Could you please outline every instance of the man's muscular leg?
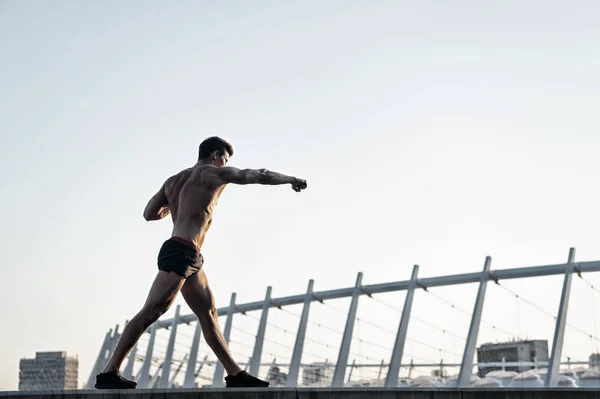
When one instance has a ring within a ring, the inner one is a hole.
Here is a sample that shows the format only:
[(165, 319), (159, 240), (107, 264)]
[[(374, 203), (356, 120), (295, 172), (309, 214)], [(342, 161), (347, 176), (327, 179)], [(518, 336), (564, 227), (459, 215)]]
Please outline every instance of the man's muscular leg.
[(103, 373), (118, 371), (128, 353), (129, 353), (146, 329), (170, 308), (183, 284), (185, 279), (175, 273), (168, 273), (163, 271), (159, 271), (153, 283), (148, 295), (146, 302), (142, 308), (125, 327), (121, 337), (115, 350)]
[(203, 334), (206, 341), (213, 351), (229, 375), (234, 375), (238, 373), (242, 370), (233, 359), (218, 323), (218, 317), (213, 294), (208, 284), (205, 272), (201, 269), (195, 276), (188, 278), (181, 289), (182, 295), (192, 310), (197, 316), (200, 322)]
[(182, 295), (194, 313), (197, 315), (206, 341), (217, 357), (222, 364), (228, 375), (227, 379), (235, 378), (232, 380), (228, 381), (228, 386), (268, 386), (269, 384), (245, 373), (241, 373), (242, 370), (232, 357), (226, 342), (223, 336), (218, 323), (218, 316), (215, 305), (214, 297), (207, 280), (205, 272), (202, 268), (197, 274), (188, 278), (181, 289)]

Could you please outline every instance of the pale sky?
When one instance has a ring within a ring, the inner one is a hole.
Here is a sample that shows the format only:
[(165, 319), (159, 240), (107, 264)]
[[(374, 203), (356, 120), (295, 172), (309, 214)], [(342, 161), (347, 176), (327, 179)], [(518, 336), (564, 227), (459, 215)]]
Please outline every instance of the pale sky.
[[(86, 381), (107, 329), (132, 317), (143, 303), (156, 271), (156, 254), (172, 228), (170, 220), (148, 223), (141, 216), (146, 202), (168, 176), (195, 163), (198, 145), (206, 136), (219, 135), (232, 141), (237, 151), (230, 164), (241, 167), (266, 168), (308, 179), (308, 190), (297, 195), (288, 187), (232, 186), (225, 191), (204, 249), (205, 267), (220, 307), (226, 305), (233, 290), (241, 303), (262, 299), (269, 284), (275, 297), (304, 292), (311, 277), (317, 290), (352, 286), (360, 270), (366, 284), (408, 279), (413, 264), (421, 265), (421, 277), (479, 271), (487, 254), (492, 256), (492, 269), (565, 262), (570, 247), (577, 247), (577, 260), (599, 260), (600, 190), (598, 184), (600, 81), (600, 5), (595, 1), (326, 1), (180, 2), (136, 1), (4, 1), (0, 2), (0, 166), (3, 188), (0, 204), (5, 216), (1, 225), (0, 391), (17, 389), (19, 359), (46, 350), (63, 350), (80, 358), (80, 385)], [(552, 319), (491, 285), (483, 318), (514, 334), (552, 340)], [(416, 295), (414, 315), (464, 336), (470, 320), (425, 292)], [(504, 285), (555, 314), (563, 278), (559, 277), (508, 282)], [(568, 322), (598, 337), (591, 289), (577, 277)], [(568, 328), (564, 353), (584, 361), (597, 343)], [(375, 302), (365, 296), (358, 313), (395, 331), (399, 315), (378, 303), (378, 313), (364, 310)], [(431, 290), (470, 312), (477, 286)], [(426, 325), (411, 322), (410, 337), (442, 342)], [(365, 328), (355, 333), (391, 349), (393, 338)], [(438, 362), (441, 354), (410, 344), (405, 352)], [(344, 317), (324, 314), (317, 304), (315, 315), (343, 330)], [(482, 328), (479, 343), (497, 339), (491, 329)], [(278, 322), (275, 310), (272, 322), (294, 330), (297, 320)], [(379, 361), (388, 354), (354, 347)], [(384, 300), (402, 306), (403, 294), (393, 294)], [(348, 301), (334, 301), (332, 305), (345, 311)], [(600, 276), (586, 275), (586, 279), (600, 286)], [(452, 352), (462, 353), (462, 343), (454, 342)], [(178, 298), (186, 315), (190, 309)]]

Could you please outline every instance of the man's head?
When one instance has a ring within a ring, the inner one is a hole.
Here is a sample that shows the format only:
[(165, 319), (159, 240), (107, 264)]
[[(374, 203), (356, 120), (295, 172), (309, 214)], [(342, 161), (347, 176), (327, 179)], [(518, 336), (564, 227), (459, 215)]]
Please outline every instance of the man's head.
[(232, 144), (223, 139), (215, 136), (206, 139), (199, 145), (199, 151), (198, 160), (219, 167), (224, 167), (227, 163), (230, 157), (234, 155), (234, 150)]

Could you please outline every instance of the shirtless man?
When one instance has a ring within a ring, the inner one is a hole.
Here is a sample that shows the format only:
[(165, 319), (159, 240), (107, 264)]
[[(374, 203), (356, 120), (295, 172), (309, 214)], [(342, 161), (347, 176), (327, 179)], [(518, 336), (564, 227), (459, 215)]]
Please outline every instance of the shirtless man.
[(213, 212), (219, 198), (226, 185), (230, 183), (243, 185), (250, 184), (275, 185), (290, 184), (294, 191), (299, 192), (307, 187), (307, 181), (262, 169), (240, 169), (225, 166), (235, 151), (230, 143), (218, 137), (209, 137), (200, 144), (198, 163), (167, 179), (158, 192), (151, 198), (144, 211), (144, 217), (147, 221), (160, 220), (171, 214), (174, 225), (171, 238), (165, 241), (158, 254), (158, 273), (152, 285), (145, 303), (142, 308), (125, 327), (117, 347), (103, 372), (97, 375), (95, 387), (99, 389), (134, 389), (137, 384), (122, 377), (119, 370), (125, 358), (147, 328), (169, 309), (180, 290), (188, 305), (198, 318), (206, 341), (228, 373), (225, 379), (227, 387), (268, 387), (269, 383), (244, 372), (233, 359), (220, 329), (213, 295), (202, 267), (204, 260), (200, 250), (212, 221)]

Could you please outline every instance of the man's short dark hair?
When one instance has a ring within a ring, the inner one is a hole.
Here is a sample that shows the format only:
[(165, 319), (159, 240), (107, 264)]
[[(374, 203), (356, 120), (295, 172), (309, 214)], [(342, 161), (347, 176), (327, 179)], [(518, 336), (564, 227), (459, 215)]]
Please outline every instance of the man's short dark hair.
[(232, 144), (225, 140), (218, 137), (214, 136), (206, 139), (200, 144), (199, 148), (198, 159), (200, 160), (209, 158), (214, 151), (218, 151), (218, 153), (221, 157), (226, 151), (230, 157), (234, 155), (234, 150)]

